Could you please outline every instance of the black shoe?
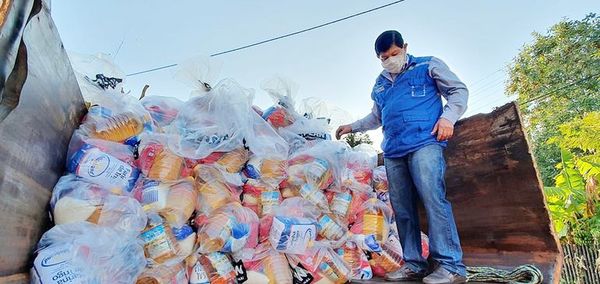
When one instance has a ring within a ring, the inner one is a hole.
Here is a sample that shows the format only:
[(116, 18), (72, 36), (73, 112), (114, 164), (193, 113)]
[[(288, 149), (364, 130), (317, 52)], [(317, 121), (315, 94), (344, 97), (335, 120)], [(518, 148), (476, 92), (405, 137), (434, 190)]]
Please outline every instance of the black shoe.
[(423, 278), (423, 283), (428, 284), (453, 284), (466, 283), (466, 277), (458, 274), (452, 273), (440, 266), (435, 270), (435, 271), (427, 276), (428, 277)]
[(425, 275), (425, 274), (421, 272), (422, 273), (415, 272), (413, 271), (405, 265), (404, 264), (401, 268), (393, 272), (387, 273), (385, 276), (385, 280), (388, 281), (421, 281)]

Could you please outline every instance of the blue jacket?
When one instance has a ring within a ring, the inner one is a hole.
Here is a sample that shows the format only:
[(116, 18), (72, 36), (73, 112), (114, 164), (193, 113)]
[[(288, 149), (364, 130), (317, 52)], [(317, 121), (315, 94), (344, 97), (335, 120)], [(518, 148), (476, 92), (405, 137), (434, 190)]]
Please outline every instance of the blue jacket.
[[(431, 134), (434, 126), (441, 116), (453, 123), (466, 111), (468, 92), (465, 85), (454, 75), (442, 61), (434, 57), (415, 57), (408, 55), (407, 64), (402, 72), (394, 78), (387, 71), (383, 71), (376, 80), (371, 96), (374, 102), (373, 111), (366, 117), (352, 124), (353, 131), (363, 131), (383, 127), (384, 139), (381, 146), (386, 158), (395, 158), (402, 157), (427, 145), (434, 144), (446, 146), (447, 141), (437, 141), (436, 136)], [(449, 102), (444, 106), (441, 97), (443, 95)]]

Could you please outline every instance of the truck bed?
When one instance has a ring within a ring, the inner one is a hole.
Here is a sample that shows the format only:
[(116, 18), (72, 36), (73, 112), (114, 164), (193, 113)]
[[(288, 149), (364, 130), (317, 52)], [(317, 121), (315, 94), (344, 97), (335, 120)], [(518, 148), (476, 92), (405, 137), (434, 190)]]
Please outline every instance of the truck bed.
[[(0, 283), (26, 283), (35, 245), (49, 225), (47, 206), (54, 185), (64, 170), (65, 153), (72, 131), (76, 128), (84, 109), (83, 100), (67, 56), (44, 0), (5, 0), (0, 6), (9, 8), (0, 11), (0, 85), (0, 92), (3, 100), (0, 106), (0, 213)], [(529, 263), (537, 265), (544, 274), (545, 283), (558, 283), (562, 261), (562, 253), (552, 229), (539, 177), (522, 124), (517, 104), (509, 103), (488, 114), (480, 114), (457, 122), (455, 135), (446, 149), (448, 198), (452, 203), (464, 253), (465, 263), (469, 266), (489, 266), (506, 269)], [(367, 283), (388, 283), (381, 280), (372, 280)]]

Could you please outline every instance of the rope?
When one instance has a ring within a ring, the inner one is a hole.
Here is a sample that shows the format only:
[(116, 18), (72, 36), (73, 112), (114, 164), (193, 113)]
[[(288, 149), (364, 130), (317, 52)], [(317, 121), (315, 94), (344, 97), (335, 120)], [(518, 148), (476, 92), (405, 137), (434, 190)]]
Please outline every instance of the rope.
[(524, 284), (538, 284), (543, 282), (543, 275), (539, 269), (533, 265), (527, 264), (518, 267), (511, 271), (492, 268), (490, 267), (467, 267), (468, 282), (494, 282), (501, 283)]

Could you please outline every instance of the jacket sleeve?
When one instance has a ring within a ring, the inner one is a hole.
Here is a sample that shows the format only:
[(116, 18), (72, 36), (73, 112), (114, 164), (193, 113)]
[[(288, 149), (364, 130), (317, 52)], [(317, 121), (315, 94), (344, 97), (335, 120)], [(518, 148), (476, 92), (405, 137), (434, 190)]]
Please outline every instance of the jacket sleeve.
[(371, 112), (362, 119), (358, 120), (351, 124), (352, 132), (363, 132), (369, 130), (373, 130), (379, 128), (381, 125), (381, 113), (376, 103), (374, 103)]
[(443, 61), (437, 58), (433, 57), (430, 62), (429, 69), (430, 76), (434, 79), (438, 89), (447, 101), (442, 114), (441, 117), (446, 119), (454, 124), (465, 112), (467, 108), (468, 97), (469, 95), (467, 87), (449, 68)]

